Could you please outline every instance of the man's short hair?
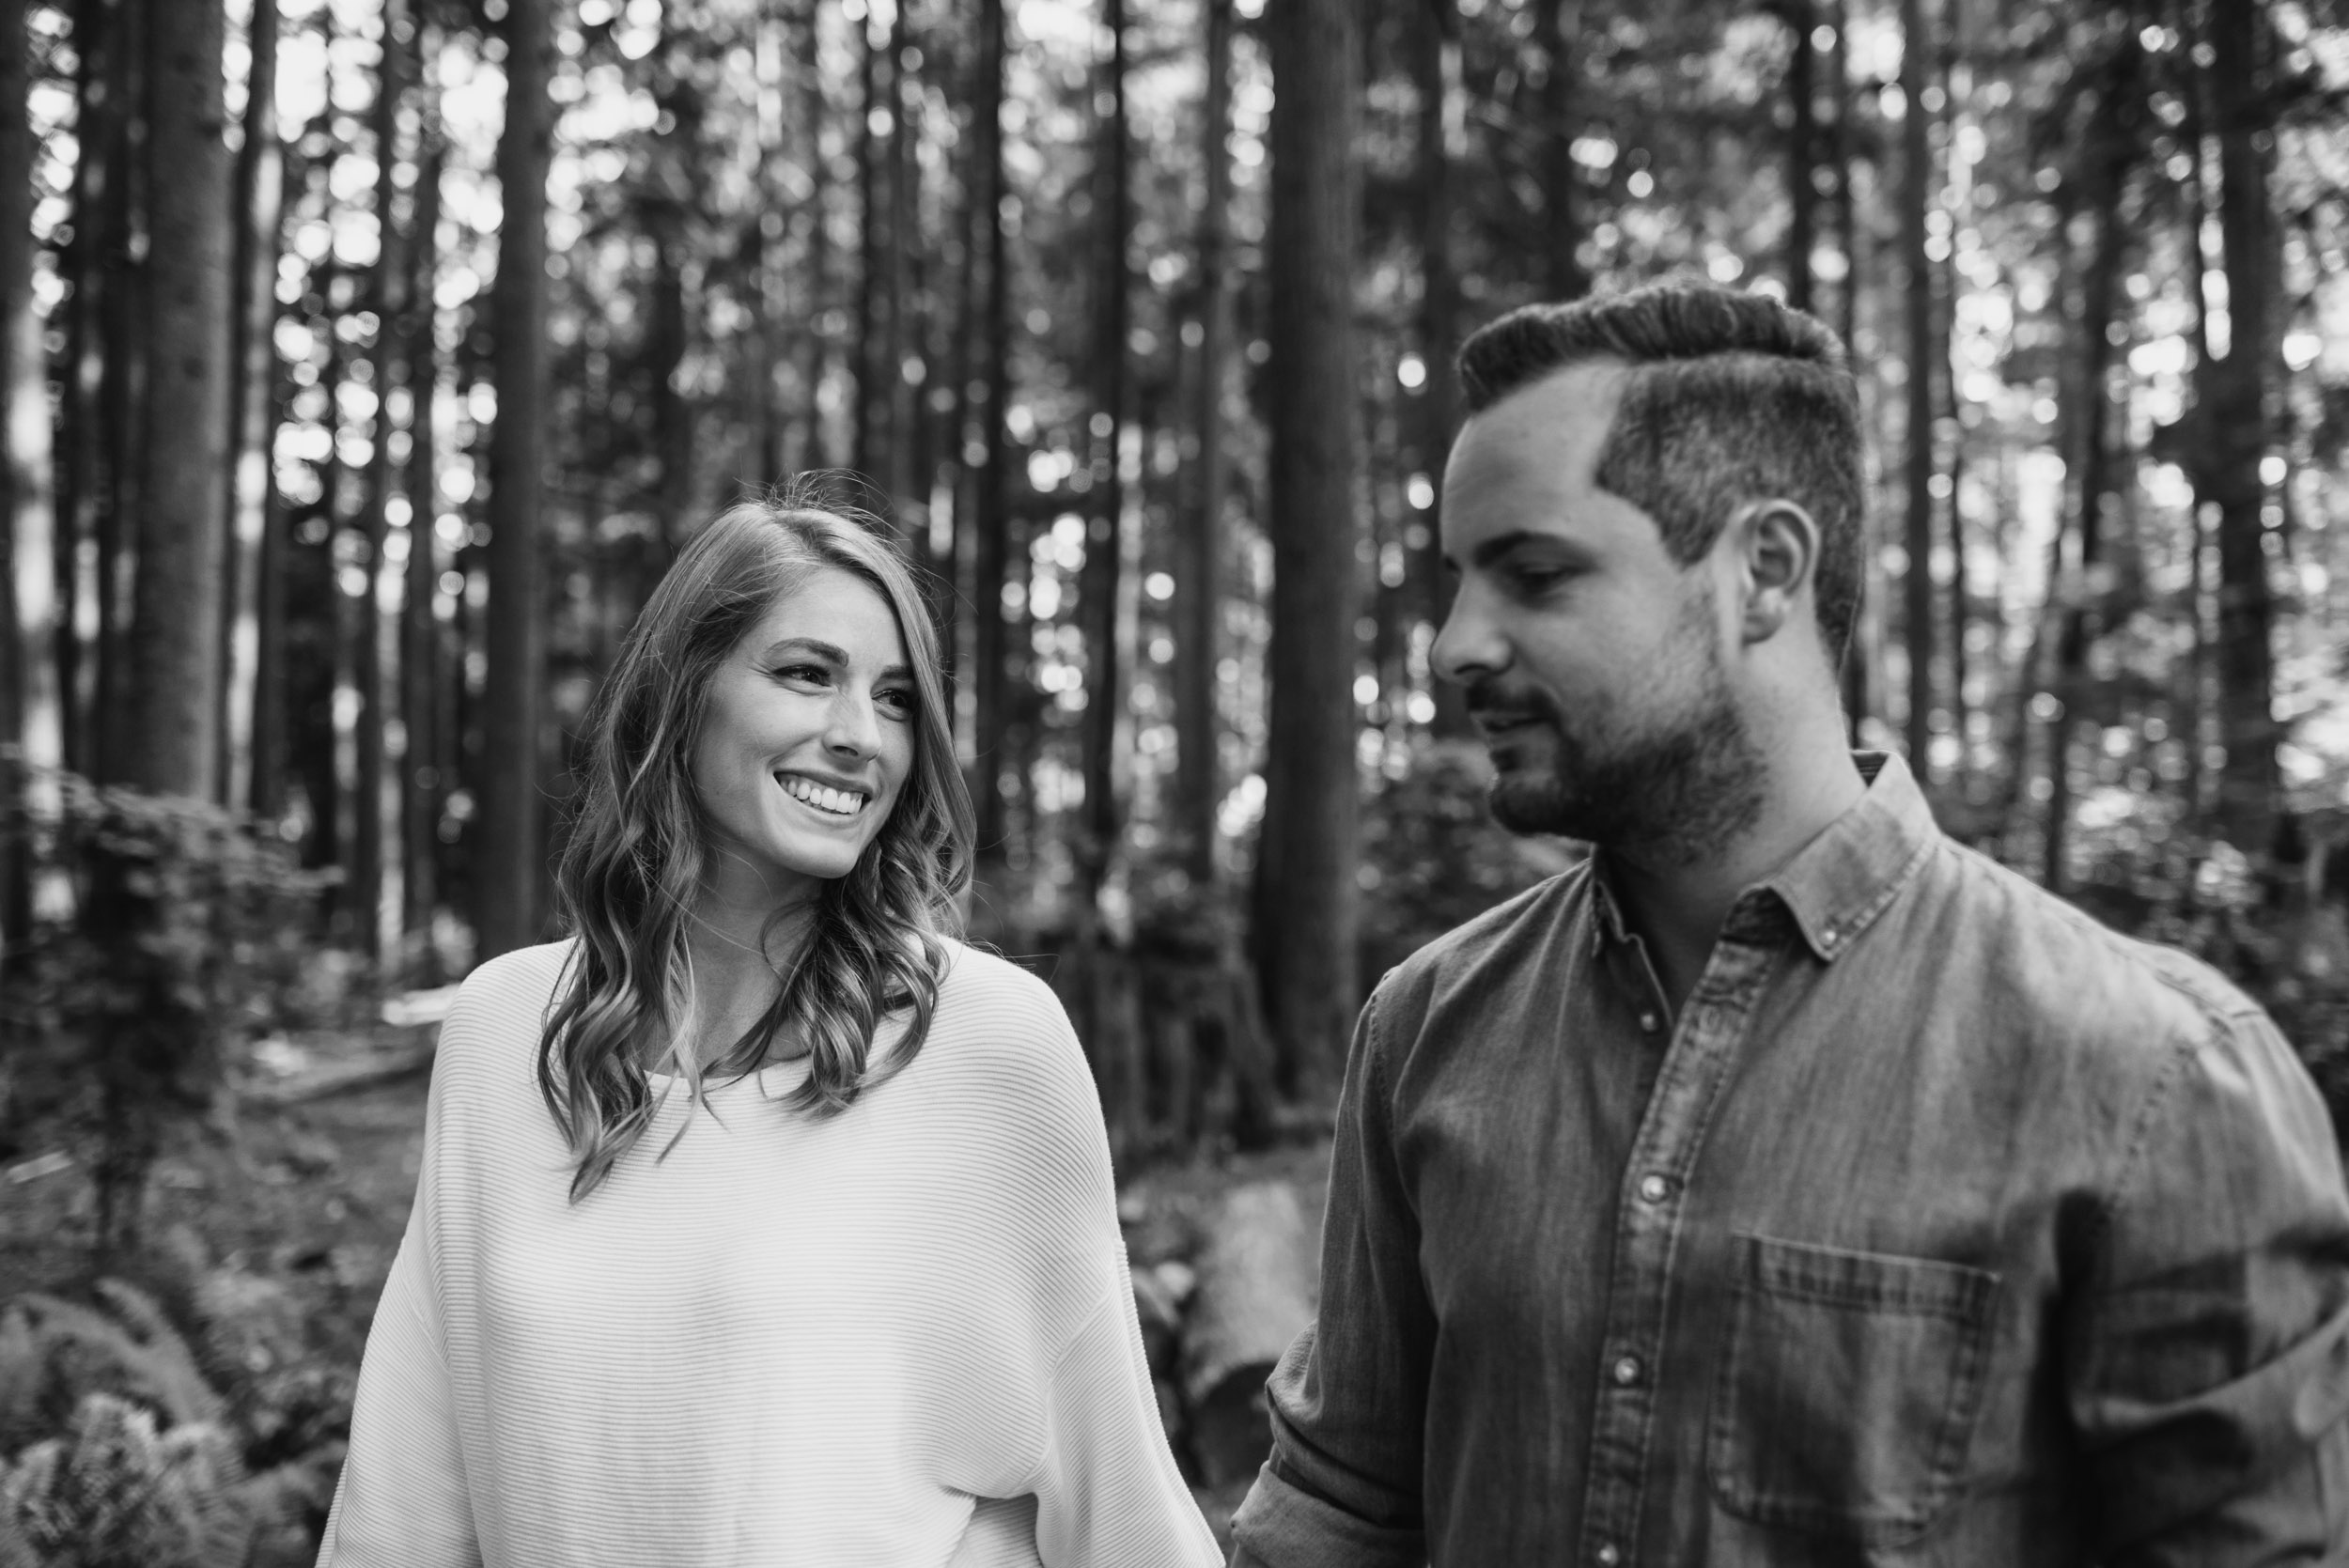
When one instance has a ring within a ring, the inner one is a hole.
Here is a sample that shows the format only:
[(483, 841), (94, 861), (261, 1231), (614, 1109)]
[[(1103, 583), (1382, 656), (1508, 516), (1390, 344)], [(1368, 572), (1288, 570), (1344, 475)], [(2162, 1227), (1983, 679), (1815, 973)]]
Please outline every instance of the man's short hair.
[(1592, 361), (1622, 362), (1629, 371), (1595, 465), (1595, 483), (1654, 517), (1672, 559), (1687, 567), (1709, 551), (1736, 507), (1749, 501), (1781, 497), (1804, 506), (1821, 530), (1814, 581), (1816, 613), (1829, 657), (1841, 661), (1860, 599), (1863, 462), (1858, 394), (1841, 342), (1823, 323), (1769, 297), (1700, 283), (1668, 280), (1612, 295), (1520, 307), (1471, 334), (1460, 349), (1456, 365), (1470, 415), (1563, 367)]

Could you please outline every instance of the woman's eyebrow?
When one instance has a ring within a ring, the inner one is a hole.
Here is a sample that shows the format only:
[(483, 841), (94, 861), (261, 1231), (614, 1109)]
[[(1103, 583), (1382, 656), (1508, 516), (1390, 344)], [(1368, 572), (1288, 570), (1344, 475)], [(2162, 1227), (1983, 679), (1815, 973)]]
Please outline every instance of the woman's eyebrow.
[(846, 664), (849, 661), (847, 652), (838, 646), (815, 638), (797, 637), (782, 639), (767, 649), (767, 657), (770, 658), (788, 652), (799, 652), (810, 654), (835, 664)]

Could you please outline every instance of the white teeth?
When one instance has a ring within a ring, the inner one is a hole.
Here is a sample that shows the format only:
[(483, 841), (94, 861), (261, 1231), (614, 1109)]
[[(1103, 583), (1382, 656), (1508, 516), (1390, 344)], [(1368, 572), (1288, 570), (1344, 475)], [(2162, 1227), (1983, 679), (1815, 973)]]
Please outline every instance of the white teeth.
[(852, 815), (862, 809), (865, 799), (862, 794), (832, 788), (797, 775), (777, 774), (778, 781), (787, 793), (803, 801), (833, 815)]

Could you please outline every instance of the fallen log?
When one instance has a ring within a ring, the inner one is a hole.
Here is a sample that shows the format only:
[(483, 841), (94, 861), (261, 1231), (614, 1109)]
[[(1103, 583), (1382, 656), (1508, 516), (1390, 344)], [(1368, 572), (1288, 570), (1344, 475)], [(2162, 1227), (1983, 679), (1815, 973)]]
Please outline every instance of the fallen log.
[(1190, 1453), (1204, 1483), (1214, 1488), (1253, 1474), (1268, 1452), (1271, 1437), (1263, 1387), (1280, 1358), (1313, 1317), (1318, 1287), (1316, 1230), (1294, 1187), (1286, 1182), (1264, 1181), (1238, 1186), (1223, 1195), (1203, 1222), (1195, 1289), (1184, 1325), (1180, 1362)]

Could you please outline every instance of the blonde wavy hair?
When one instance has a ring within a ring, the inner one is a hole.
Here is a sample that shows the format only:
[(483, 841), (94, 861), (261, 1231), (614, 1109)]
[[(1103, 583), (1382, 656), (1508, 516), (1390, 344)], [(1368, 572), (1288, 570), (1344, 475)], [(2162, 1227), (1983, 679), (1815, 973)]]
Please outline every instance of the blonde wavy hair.
[[(951, 705), (929, 612), (909, 567), (878, 530), (804, 480), (723, 512), (687, 544), (634, 622), (586, 717), (585, 783), (556, 877), (560, 908), (576, 944), (542, 1028), (537, 1074), (543, 1096), (576, 1157), (571, 1200), (590, 1194), (648, 1126), (658, 1105), (637, 1048), (654, 1042), (668, 1052), (698, 1110), (706, 1075), (752, 1072), (779, 1031), (809, 1044), (811, 1074), (786, 1103), (815, 1115), (835, 1114), (912, 1060), (927, 1035), (951, 939), (961, 935), (956, 901), (970, 878), (973, 814), (954, 751)], [(893, 608), (917, 691), (913, 767), (889, 817), (848, 875), (823, 885), (803, 939), (770, 1010), (739, 1040), (707, 1063), (692, 1048), (693, 1005), (685, 934), (711, 845), (690, 769), (714, 673), (778, 598), (826, 567), (870, 583)], [(907, 1029), (882, 1063), (870, 1059), (884, 1018), (907, 1012)]]

